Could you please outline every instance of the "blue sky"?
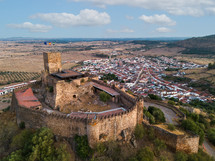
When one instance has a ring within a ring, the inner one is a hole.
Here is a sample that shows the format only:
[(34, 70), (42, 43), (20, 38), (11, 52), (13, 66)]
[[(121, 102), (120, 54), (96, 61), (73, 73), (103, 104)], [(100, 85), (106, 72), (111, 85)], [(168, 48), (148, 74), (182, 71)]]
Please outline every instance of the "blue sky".
[(17, 37), (54, 38), (127, 38), (162, 37), (185, 37), (202, 36), (214, 34), (215, 24), (215, 0), (44, 0), (38, 0), (34, 1), (24, 0), (0, 0), (0, 38)]

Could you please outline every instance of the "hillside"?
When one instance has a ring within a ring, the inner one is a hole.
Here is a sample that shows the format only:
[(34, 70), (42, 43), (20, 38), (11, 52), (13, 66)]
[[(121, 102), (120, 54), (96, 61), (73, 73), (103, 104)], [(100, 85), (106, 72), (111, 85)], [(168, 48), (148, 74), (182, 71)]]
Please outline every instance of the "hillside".
[(182, 52), (182, 54), (190, 54), (207, 55), (211, 54), (215, 55), (215, 35), (209, 35), (211, 36), (200, 37), (196, 37), (184, 40), (171, 43), (167, 46), (172, 47), (180, 47), (185, 48)]

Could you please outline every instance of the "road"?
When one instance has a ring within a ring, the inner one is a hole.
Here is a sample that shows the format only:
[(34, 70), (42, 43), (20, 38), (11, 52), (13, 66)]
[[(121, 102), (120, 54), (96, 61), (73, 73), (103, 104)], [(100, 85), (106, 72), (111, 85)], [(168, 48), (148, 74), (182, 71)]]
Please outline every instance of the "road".
[(212, 146), (210, 142), (209, 144), (209, 141), (205, 139), (204, 143), (203, 141), (203, 146), (207, 153), (215, 158), (215, 150), (210, 146)]
[(146, 107), (153, 106), (158, 108), (161, 109), (164, 114), (166, 119), (166, 123), (170, 123), (175, 125), (179, 124), (175, 121), (175, 119), (179, 119), (179, 118), (176, 114), (175, 112), (174, 112), (170, 109), (160, 105), (154, 104), (156, 103), (144, 102), (144, 106)]

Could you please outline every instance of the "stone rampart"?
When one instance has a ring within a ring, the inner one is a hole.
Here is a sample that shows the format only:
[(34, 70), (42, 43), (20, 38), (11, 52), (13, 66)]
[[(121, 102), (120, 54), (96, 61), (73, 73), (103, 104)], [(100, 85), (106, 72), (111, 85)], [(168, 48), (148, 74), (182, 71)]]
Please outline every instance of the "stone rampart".
[(148, 128), (152, 128), (154, 129), (154, 133), (156, 137), (162, 140), (171, 148), (175, 151), (183, 151), (189, 153), (197, 153), (198, 151), (199, 141), (199, 137), (198, 135), (190, 134), (176, 134), (168, 131), (164, 129), (157, 126), (155, 126), (148, 124), (144, 122), (144, 126)]
[(17, 119), (17, 123), (24, 122), (27, 128), (34, 128), (47, 127), (51, 129), (55, 135), (68, 138), (73, 138), (74, 135), (87, 135), (88, 137), (89, 144), (92, 148), (97, 142), (103, 142), (109, 140), (121, 140), (128, 141), (130, 138), (137, 123), (141, 123), (143, 118), (141, 111), (143, 111), (143, 101), (141, 100), (134, 102), (132, 102), (133, 106), (131, 106), (125, 111), (112, 114), (98, 116), (94, 118), (83, 117), (81, 114), (76, 116), (71, 116), (61, 113), (58, 114), (53, 112), (51, 113), (46, 112), (45, 109), (39, 110), (23, 107), (19, 105), (14, 93), (12, 103), (12, 108), (16, 113)]

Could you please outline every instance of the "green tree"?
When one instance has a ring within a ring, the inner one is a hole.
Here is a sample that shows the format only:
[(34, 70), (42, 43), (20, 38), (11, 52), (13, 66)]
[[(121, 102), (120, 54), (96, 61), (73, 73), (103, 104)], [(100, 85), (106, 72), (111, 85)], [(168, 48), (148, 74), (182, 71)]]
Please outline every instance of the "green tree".
[(182, 152), (177, 152), (175, 155), (175, 161), (187, 161), (188, 159), (188, 157), (186, 153)]
[(32, 150), (33, 150), (29, 157), (29, 161), (34, 161), (41, 160), (50, 161), (55, 160), (55, 155), (54, 140), (54, 136), (50, 129), (46, 128), (41, 128), (43, 129), (38, 130), (36, 134), (33, 136), (32, 141)]
[(74, 139), (75, 139), (76, 144), (76, 148), (77, 154), (80, 158), (84, 159), (88, 158), (91, 154), (92, 153), (92, 149), (90, 148), (88, 144), (88, 140), (86, 135), (82, 136), (80, 136), (76, 135)]
[(101, 101), (106, 102), (108, 102), (111, 98), (111, 96), (105, 92), (103, 90), (99, 95)]
[(139, 151), (137, 155), (137, 159), (140, 161), (154, 161), (154, 155), (150, 148), (148, 147), (144, 147), (146, 148), (143, 148)]
[(199, 135), (200, 137), (199, 144), (201, 145), (203, 143), (205, 134), (204, 135), (204, 131), (191, 119), (186, 119), (188, 120), (183, 120), (181, 126), (186, 130), (188, 130), (194, 133)]
[(214, 145), (215, 145), (215, 128), (210, 128), (212, 129), (208, 130), (208, 134), (207, 132), (208, 135), (208, 138), (210, 142)]
[(136, 139), (142, 139), (144, 137), (145, 133), (145, 132), (144, 128), (142, 124), (141, 125), (137, 124), (135, 128), (134, 134)]
[(160, 109), (153, 106), (149, 106), (148, 109), (149, 112), (154, 116), (156, 124), (157, 123), (161, 123), (165, 122), (165, 118), (164, 114)]

